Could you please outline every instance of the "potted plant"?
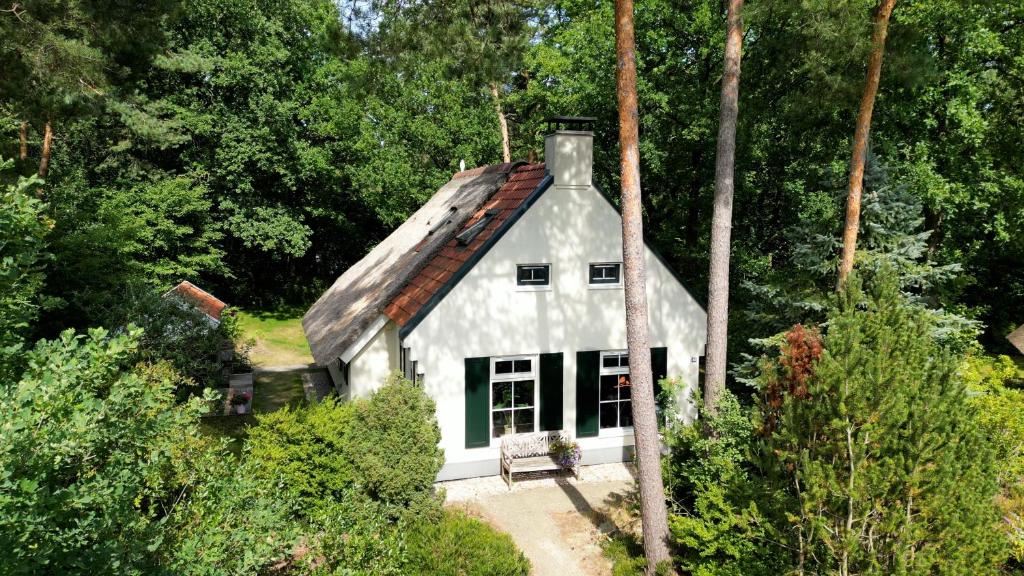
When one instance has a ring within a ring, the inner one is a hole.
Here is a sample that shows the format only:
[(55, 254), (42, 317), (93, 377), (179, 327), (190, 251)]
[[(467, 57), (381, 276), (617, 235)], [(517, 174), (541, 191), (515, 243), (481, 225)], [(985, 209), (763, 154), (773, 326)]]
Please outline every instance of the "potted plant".
[(233, 394), (229, 402), (234, 406), (236, 414), (245, 414), (247, 411), (248, 404), (251, 399), (251, 393), (245, 392)]
[(575, 467), (580, 463), (582, 453), (578, 443), (572, 440), (562, 438), (558, 438), (549, 444), (549, 452), (554, 456), (557, 463), (565, 469), (570, 470), (575, 470)]

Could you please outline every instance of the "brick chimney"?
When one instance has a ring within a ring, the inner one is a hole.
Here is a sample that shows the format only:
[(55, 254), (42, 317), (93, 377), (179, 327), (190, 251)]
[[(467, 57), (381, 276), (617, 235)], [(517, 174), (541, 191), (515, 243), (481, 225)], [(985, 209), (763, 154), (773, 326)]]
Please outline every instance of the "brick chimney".
[(547, 119), (549, 132), (545, 137), (545, 159), (547, 172), (552, 175), (556, 186), (589, 186), (592, 181), (593, 149), (593, 124), (596, 118), (588, 117), (565, 117), (560, 116)]

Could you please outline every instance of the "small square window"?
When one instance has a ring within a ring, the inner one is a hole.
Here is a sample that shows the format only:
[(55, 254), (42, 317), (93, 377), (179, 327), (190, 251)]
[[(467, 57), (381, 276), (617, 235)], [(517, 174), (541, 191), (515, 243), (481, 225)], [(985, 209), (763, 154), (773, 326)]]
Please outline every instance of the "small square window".
[(594, 263), (589, 265), (589, 285), (601, 285), (616, 286), (621, 284), (621, 263)]
[(550, 285), (550, 264), (530, 264), (528, 265), (517, 265), (517, 286), (546, 286)]

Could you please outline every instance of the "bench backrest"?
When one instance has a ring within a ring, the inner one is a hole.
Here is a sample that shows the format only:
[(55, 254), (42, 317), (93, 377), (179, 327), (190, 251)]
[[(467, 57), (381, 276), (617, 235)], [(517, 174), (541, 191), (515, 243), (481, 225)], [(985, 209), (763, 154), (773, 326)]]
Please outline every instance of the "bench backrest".
[(501, 453), (504, 458), (525, 458), (550, 454), (549, 445), (558, 439), (567, 441), (571, 439), (565, 431), (549, 431), (546, 432), (505, 435), (501, 440)]

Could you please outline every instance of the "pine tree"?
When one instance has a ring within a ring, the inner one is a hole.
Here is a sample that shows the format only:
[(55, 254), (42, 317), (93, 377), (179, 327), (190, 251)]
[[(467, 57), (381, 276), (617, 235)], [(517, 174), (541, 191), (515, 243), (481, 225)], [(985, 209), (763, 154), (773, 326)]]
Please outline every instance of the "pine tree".
[(799, 327), (790, 332), (779, 360), (765, 362), (761, 377), (759, 466), (774, 491), (788, 497), (784, 534), (799, 574), (995, 574), (1006, 552), (994, 498), (997, 489), (994, 456), (982, 432), (957, 372), (960, 361), (932, 337), (934, 319), (922, 309), (908, 305), (895, 276), (887, 265), (875, 276), (869, 295), (861, 293), (859, 279), (852, 275), (829, 320), (825, 337)]

